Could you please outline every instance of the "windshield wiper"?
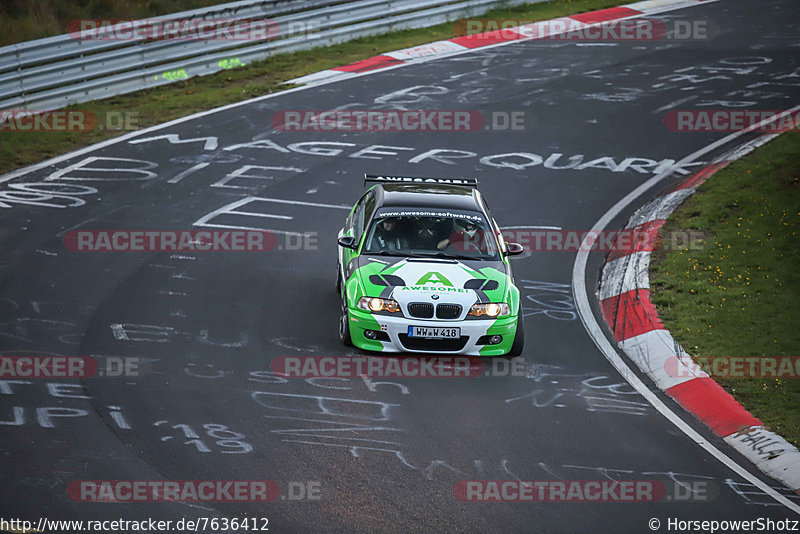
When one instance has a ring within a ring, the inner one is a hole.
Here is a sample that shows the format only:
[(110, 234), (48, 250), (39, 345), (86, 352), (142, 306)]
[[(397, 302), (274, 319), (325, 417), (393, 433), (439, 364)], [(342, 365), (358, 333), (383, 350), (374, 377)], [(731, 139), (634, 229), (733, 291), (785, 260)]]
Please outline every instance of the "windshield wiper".
[(440, 251), (433, 253), (417, 253), (421, 256), (432, 257), (436, 257), (452, 259), (477, 260), (483, 261), (484, 259), (483, 257), (479, 257), (463, 255), (455, 254), (448, 254)]
[(407, 257), (408, 255), (409, 254), (404, 254), (392, 252), (386, 250), (383, 250), (379, 251), (366, 251), (365, 254), (372, 255), (394, 256), (399, 257)]

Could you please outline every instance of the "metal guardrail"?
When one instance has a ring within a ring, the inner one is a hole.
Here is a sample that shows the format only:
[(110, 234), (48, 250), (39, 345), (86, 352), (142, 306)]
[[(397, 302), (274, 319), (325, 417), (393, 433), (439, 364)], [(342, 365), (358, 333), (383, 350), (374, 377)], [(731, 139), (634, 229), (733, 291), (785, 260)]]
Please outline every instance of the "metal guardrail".
[[(494, 8), (544, 1), (544, 0), (246, 0), (157, 17), (150, 20), (167, 21), (205, 21), (209, 24), (226, 24), (234, 20), (244, 25), (261, 20), (277, 32), (274, 38), (259, 41), (166, 39), (148, 40), (79, 39), (78, 34), (66, 34), (0, 48), (0, 108), (31, 111), (53, 109), (172, 83), (193, 77), (206, 75), (265, 59), (276, 54), (335, 44), (362, 37), (400, 30), (430, 26), (478, 15)], [(120, 24), (110, 30), (121, 31)]]

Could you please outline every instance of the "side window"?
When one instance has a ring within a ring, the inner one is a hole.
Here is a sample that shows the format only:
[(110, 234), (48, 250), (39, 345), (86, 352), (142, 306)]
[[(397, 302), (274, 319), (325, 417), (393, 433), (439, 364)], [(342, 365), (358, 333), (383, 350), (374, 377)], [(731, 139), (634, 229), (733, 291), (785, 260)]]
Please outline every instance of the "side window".
[(504, 237), (500, 228), (495, 219), (492, 217), (490, 208), (485, 198), (481, 195), (481, 200), (485, 208), (490, 220), (493, 229), (497, 238), (498, 244), (501, 250), (504, 254), (507, 250), (507, 246)]
[(481, 195), (481, 197), (480, 197), (487, 214), (491, 220), (494, 220), (492, 216), (491, 210), (487, 201), (486, 198)]
[[(347, 229), (352, 230), (357, 226), (357, 222), (362, 215), (364, 205), (365, 197), (362, 197), (357, 203), (350, 215), (347, 221), (346, 226)], [(355, 232), (353, 235), (355, 236)]]
[(498, 242), (501, 252), (505, 253), (508, 250), (504, 235), (503, 234), (494, 218), (492, 218), (491, 221), (495, 232), (497, 237)]
[(375, 210), (375, 194), (371, 191), (367, 193), (367, 197), (365, 202), (364, 213), (364, 225), (371, 219), (373, 214)]
[(375, 201), (373, 192), (369, 191), (359, 202), (353, 216), (353, 235), (358, 243), (360, 242), (366, 223), (374, 210)]

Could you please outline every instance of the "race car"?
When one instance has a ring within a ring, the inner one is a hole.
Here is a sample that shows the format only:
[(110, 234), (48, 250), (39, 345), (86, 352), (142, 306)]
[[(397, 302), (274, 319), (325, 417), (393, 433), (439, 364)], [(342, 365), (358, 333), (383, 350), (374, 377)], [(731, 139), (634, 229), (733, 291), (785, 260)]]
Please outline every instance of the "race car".
[(365, 185), (372, 184), (352, 209), (338, 235), (337, 290), (341, 296), (339, 335), (342, 344), (370, 351), (394, 352), (441, 353), (481, 356), (520, 356), (524, 343), (523, 316), (518, 288), (514, 284), (509, 257), (524, 251), (519, 244), (505, 242), (474, 179), (460, 179), (365, 175)]

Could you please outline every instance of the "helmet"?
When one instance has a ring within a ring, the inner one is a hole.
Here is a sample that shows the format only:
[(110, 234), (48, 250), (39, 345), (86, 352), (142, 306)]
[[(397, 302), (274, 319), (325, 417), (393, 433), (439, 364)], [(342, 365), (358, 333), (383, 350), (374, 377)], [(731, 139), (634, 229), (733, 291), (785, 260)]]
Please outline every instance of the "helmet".
[(472, 237), (477, 233), (477, 224), (473, 221), (465, 219), (459, 219), (455, 222), (467, 236)]

